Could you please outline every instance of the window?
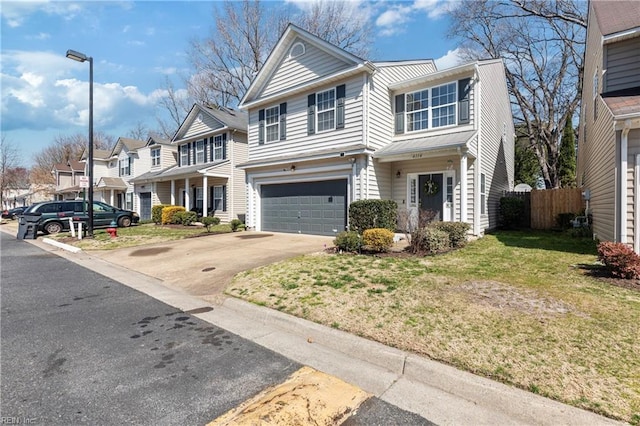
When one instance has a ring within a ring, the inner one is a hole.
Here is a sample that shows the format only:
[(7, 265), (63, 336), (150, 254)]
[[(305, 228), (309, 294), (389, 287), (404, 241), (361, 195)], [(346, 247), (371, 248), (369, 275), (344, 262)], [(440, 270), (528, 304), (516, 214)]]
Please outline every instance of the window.
[(317, 131), (320, 132), (335, 129), (335, 88), (316, 94), (317, 116)]
[(198, 211), (202, 212), (202, 216), (207, 216), (203, 210), (203, 189), (202, 187), (198, 187), (196, 188), (195, 189), (195, 206)]
[(453, 177), (451, 176), (447, 176), (446, 181), (446, 201), (450, 203), (454, 202), (453, 201)]
[(409, 186), (410, 196), (410, 201), (409, 203), (410, 207), (415, 207), (417, 204), (417, 180), (416, 178), (412, 178), (411, 177)]
[(185, 144), (180, 146), (180, 164), (181, 166), (185, 166), (189, 165), (189, 148), (188, 144)]
[(407, 127), (407, 131), (414, 131), (428, 128), (428, 90), (425, 90), (417, 92), (406, 94)]
[(129, 176), (130, 174), (130, 157), (127, 157), (127, 158), (119, 160), (119, 176)]
[(125, 209), (129, 210), (133, 210), (133, 193), (128, 193), (126, 194)]
[(160, 161), (160, 148), (153, 148), (155, 149), (151, 149), (151, 165), (154, 166), (158, 166), (161, 164)]
[(224, 135), (219, 135), (214, 137), (213, 149), (212, 156), (212, 161), (217, 161), (225, 159), (225, 150), (226, 134), (222, 134)]
[(201, 164), (205, 162), (205, 159), (204, 140), (198, 140), (196, 143), (196, 164)]
[(274, 106), (276, 107), (269, 108), (265, 110), (266, 120), (266, 141), (269, 142), (275, 141), (280, 139), (279, 122), (279, 106)]
[(432, 126), (433, 128), (457, 124), (456, 123), (456, 101), (457, 103), (456, 89), (457, 83), (452, 83), (437, 87), (432, 89)]
[(481, 203), (480, 209), (481, 209), (480, 213), (484, 215), (485, 213), (486, 215), (486, 180), (485, 182), (486, 177), (484, 173), (481, 173), (480, 180), (480, 205)]
[(224, 195), (223, 186), (214, 186), (213, 189), (213, 209), (216, 211), (223, 211), (224, 205)]

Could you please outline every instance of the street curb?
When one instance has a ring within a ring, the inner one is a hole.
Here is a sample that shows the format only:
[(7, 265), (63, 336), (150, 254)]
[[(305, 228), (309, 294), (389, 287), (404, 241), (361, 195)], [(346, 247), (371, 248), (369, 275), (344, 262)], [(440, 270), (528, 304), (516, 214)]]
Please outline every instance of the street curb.
[(42, 242), (62, 249), (73, 253), (78, 253), (82, 251), (80, 248), (66, 244), (60, 242), (49, 238), (44, 238), (43, 237)]

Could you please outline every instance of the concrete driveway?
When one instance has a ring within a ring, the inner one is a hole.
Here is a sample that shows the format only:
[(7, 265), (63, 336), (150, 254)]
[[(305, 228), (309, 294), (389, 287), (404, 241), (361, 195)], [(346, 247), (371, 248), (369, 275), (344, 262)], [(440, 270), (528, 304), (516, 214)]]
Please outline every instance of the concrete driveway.
[(239, 232), (206, 236), (150, 245), (119, 249), (111, 251), (89, 252), (93, 256), (162, 280), (167, 286), (180, 288), (193, 295), (213, 303), (221, 303), (223, 291), (237, 273), (300, 255), (323, 251), (326, 247), (333, 247), (333, 237), (261, 232)]

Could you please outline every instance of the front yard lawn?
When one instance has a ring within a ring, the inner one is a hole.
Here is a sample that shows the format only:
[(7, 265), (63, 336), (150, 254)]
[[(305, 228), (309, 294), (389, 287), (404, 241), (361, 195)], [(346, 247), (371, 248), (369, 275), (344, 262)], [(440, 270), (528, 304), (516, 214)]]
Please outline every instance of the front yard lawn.
[(595, 242), (571, 238), (562, 233), (540, 232), (498, 232), (468, 244), (465, 248), (442, 255), (417, 258), (324, 253), (300, 257), (239, 274), (227, 290), (228, 294), (412, 352), (567, 403), (635, 424), (640, 424), (640, 290), (616, 285), (618, 281), (601, 279), (593, 275), (596, 258)]

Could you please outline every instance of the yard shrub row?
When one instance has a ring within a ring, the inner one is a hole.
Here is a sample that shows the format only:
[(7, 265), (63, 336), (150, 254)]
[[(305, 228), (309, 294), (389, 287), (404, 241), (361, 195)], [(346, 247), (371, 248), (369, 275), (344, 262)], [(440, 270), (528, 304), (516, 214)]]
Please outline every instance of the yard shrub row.
[(432, 222), (426, 226), (417, 227), (411, 234), (410, 247), (411, 252), (415, 254), (420, 253), (437, 253), (449, 250), (463, 247), (467, 242), (467, 233), (471, 227), (468, 223), (454, 222)]
[(394, 232), (391, 231), (385, 228), (371, 228), (373, 229), (368, 229), (363, 232), (362, 239), (363, 245), (369, 250), (376, 252), (387, 252), (393, 245), (394, 236)]
[(460, 248), (465, 246), (467, 242), (467, 234), (470, 229), (470, 224), (462, 222), (432, 222), (429, 227), (437, 229), (443, 231), (447, 233), (449, 238), (451, 248)]
[(160, 204), (152, 207), (152, 219), (153, 223), (157, 224), (161, 224), (162, 222), (162, 212), (164, 208), (169, 206), (170, 205)]
[(380, 228), (385, 228), (392, 232), (395, 232), (397, 221), (397, 203), (392, 200), (359, 200), (350, 204), (349, 209), (349, 216), (350, 230), (355, 231), (361, 234), (367, 229)]
[(522, 220), (525, 215), (525, 204), (522, 199), (514, 197), (502, 197), (500, 200), (500, 205), (499, 209), (501, 226), (506, 229), (514, 229), (520, 227)]
[(197, 221), (198, 217), (196, 212), (192, 211), (177, 211), (173, 216), (171, 224), (180, 224), (186, 226), (192, 225), (193, 223)]
[(636, 279), (640, 278), (640, 257), (628, 246), (622, 243), (606, 242), (598, 243), (597, 249), (598, 253), (598, 258), (606, 267), (614, 277), (629, 279)]
[(220, 218), (212, 216), (206, 216), (201, 219), (203, 224), (208, 232), (210, 232), (210, 230), (211, 226), (215, 226), (220, 224)]
[(334, 244), (339, 250), (349, 252), (359, 252), (361, 248), (362, 244), (362, 238), (357, 232), (353, 231), (344, 231), (337, 234), (334, 240)]
[(171, 224), (176, 223), (174, 217), (177, 212), (182, 212), (186, 211), (185, 207), (179, 206), (166, 206), (162, 209), (161, 218), (161, 224)]

